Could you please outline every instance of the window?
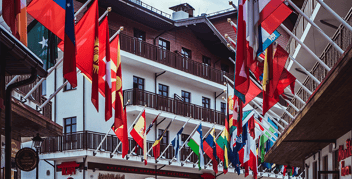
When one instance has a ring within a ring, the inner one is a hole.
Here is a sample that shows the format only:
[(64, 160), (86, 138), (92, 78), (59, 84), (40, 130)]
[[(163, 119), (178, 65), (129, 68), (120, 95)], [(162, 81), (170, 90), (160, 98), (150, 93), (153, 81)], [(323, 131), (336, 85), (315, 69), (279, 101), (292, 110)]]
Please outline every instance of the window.
[(133, 76), (133, 88), (138, 88), (136, 89), (144, 90), (144, 79), (139, 77)]
[[(328, 156), (327, 155), (323, 157), (323, 162), (322, 160), (323, 164), (322, 169), (324, 171), (328, 171)], [(322, 174), (322, 179), (327, 179), (328, 178), (328, 174)]]
[(145, 32), (138, 29), (134, 29), (134, 37), (138, 39), (138, 40), (145, 41), (146, 39), (146, 33)]
[(165, 85), (161, 84), (159, 84), (159, 95), (163, 96), (164, 97), (168, 97), (168, 91), (169, 87)]
[(221, 64), (221, 70), (226, 72), (229, 73), (229, 66), (225, 64)]
[(164, 50), (170, 50), (170, 42), (166, 40), (162, 39), (159, 38), (159, 47)]
[(182, 53), (183, 57), (185, 57), (189, 59), (191, 59), (192, 55), (191, 50), (184, 48), (181, 49), (181, 55)]
[(191, 99), (191, 93), (190, 92), (184, 91), (182, 89), (181, 94), (182, 98), (184, 102), (190, 103)]
[(203, 56), (203, 63), (209, 66), (211, 66), (211, 59), (209, 57)]
[(225, 114), (226, 112), (226, 103), (221, 102), (221, 113)]
[(210, 108), (210, 99), (205, 97), (202, 97), (202, 104), (204, 108)]
[(71, 134), (76, 132), (76, 117), (71, 117), (69, 118), (65, 118), (64, 121), (64, 134)]
[[(71, 84), (68, 82), (66, 86), (64, 87), (64, 91), (67, 91), (74, 90), (77, 88), (73, 88)], [(68, 80), (64, 79), (64, 83), (65, 82)]]
[(313, 179), (318, 179), (317, 176), (317, 162), (314, 162), (313, 165)]
[(161, 145), (165, 145), (165, 148), (169, 143), (169, 137), (168, 136), (169, 132), (167, 130), (165, 133), (164, 132), (164, 131), (165, 130), (159, 129), (158, 132), (159, 137), (158, 138), (162, 135), (164, 133), (164, 135), (163, 136), (162, 140), (160, 142)]

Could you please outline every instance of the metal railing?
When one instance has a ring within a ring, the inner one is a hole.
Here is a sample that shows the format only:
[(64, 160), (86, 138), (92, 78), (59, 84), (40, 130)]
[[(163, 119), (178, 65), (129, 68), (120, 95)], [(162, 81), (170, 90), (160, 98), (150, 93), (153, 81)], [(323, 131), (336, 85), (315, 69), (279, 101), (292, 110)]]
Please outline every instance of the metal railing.
[(145, 8), (152, 11), (153, 12), (154, 12), (170, 19), (171, 17), (171, 15), (158, 9), (154, 8), (154, 7), (149, 5), (145, 3), (140, 0), (126, 0), (132, 2), (141, 6), (144, 8)]
[[(35, 90), (28, 99), (32, 101), (34, 103), (39, 106), (45, 102), (46, 100), (47, 99), (43, 96), (42, 95), (42, 88), (41, 86)], [(25, 86), (15, 89), (15, 91), (19, 93), (23, 96), (24, 96), (39, 82), (40, 78), (37, 78), (37, 80), (35, 82)], [(52, 103), (50, 102), (42, 109), (43, 111), (42, 115), (43, 114), (46, 117), (50, 119), (52, 119)], [(30, 75), (21, 75), (15, 82), (21, 81), (30, 77)], [(5, 83), (7, 84), (16, 76), (6, 76), (5, 79)]]
[[(95, 150), (101, 142), (105, 135), (104, 133), (100, 133), (89, 131), (81, 131), (76, 133), (66, 134), (62, 136), (52, 137), (45, 138), (42, 144), (41, 152), (42, 154), (49, 153), (61, 152), (66, 151), (89, 150)], [(120, 141), (115, 134), (110, 134), (104, 141), (99, 151), (111, 152), (114, 150)], [(133, 155), (143, 156), (143, 150), (139, 147), (137, 147), (137, 150), (134, 150), (137, 144), (132, 138), (129, 138), (129, 153)], [(172, 159), (174, 156), (174, 149), (170, 146), (161, 158), (164, 159)], [(188, 146), (180, 150), (181, 161), (185, 160), (188, 155), (192, 152)], [(189, 158), (190, 162), (195, 163), (197, 160), (197, 156), (194, 154)], [(166, 146), (169, 145), (165, 143), (161, 143), (160, 147), (160, 151), (164, 151)], [(147, 141), (147, 145), (148, 149), (152, 147), (154, 141)], [(122, 146), (121, 144), (117, 151), (120, 155), (122, 152)], [(153, 152), (149, 152), (149, 157), (154, 157)], [(204, 157), (206, 162), (210, 161), (209, 157)], [(169, 136), (169, 140), (171, 140), (174, 136)]]
[(155, 45), (150, 44), (146, 42), (133, 37), (128, 36), (124, 34), (120, 34), (121, 45), (121, 49), (128, 52), (154, 61), (171, 67), (194, 75), (203, 78), (220, 84), (224, 84), (225, 80), (224, 75), (228, 76), (229, 78), (233, 78), (234, 75), (211, 67), (206, 64), (197, 62), (193, 60), (183, 56), (180, 54), (172, 52), (168, 50), (163, 49)]
[(127, 100), (131, 100), (129, 105), (139, 105), (143, 106), (145, 105), (150, 108), (154, 109), (169, 112), (178, 115), (187, 117), (191, 117), (195, 119), (199, 119), (199, 120), (203, 119), (203, 121), (212, 123), (216, 122), (216, 124), (225, 125), (225, 114), (215, 110), (196, 105), (196, 104), (189, 103), (173, 98), (167, 97), (157, 94), (143, 90), (137, 89), (130, 89), (128, 90), (124, 90), (124, 103), (127, 103)]
[(210, 13), (206, 15), (208, 17), (220, 14), (235, 10), (234, 8), (229, 8), (227, 9), (226, 9), (214, 12)]
[[(334, 42), (344, 50), (346, 50), (352, 43), (352, 33), (347, 29), (343, 26), (341, 24), (335, 33), (332, 38)], [(340, 56), (336, 49), (332, 47), (330, 43), (323, 51), (320, 57), (321, 60), (330, 67), (330, 68), (334, 66), (340, 57)], [(323, 81), (327, 74), (328, 73), (326, 69), (322, 67), (319, 63), (316, 63), (310, 72), (315, 76), (318, 80)], [(310, 91), (315, 91), (319, 84), (309, 77), (307, 77), (303, 83)], [(308, 93), (301, 88), (300, 88), (297, 93), (298, 96), (306, 102), (310, 97)], [(350, 24), (352, 24), (352, 7), (344, 19)], [(299, 109), (303, 107), (303, 104), (298, 101), (294, 99), (290, 101)], [(283, 114), (281, 118), (289, 123), (293, 120), (287, 114)], [(286, 109), (294, 116), (298, 113), (291, 106)]]

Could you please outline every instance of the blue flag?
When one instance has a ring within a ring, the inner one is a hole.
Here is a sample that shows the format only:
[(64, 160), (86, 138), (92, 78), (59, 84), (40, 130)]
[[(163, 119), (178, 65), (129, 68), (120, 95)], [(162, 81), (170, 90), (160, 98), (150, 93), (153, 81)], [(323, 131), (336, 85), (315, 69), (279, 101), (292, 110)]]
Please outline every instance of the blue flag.
[(179, 149), (182, 144), (181, 136), (184, 128), (182, 127), (178, 132), (175, 137), (172, 141), (171, 143), (175, 151), (175, 156), (178, 162), (179, 160), (180, 162), (180, 155), (178, 155), (179, 151)]

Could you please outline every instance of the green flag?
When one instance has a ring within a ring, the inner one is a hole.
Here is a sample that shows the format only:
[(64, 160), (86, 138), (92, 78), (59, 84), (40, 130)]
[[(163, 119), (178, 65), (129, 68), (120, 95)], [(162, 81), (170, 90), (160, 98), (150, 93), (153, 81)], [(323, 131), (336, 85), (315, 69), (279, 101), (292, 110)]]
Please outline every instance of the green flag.
[(57, 46), (57, 37), (51, 32), (41, 24), (38, 21), (34, 20), (28, 26), (28, 48), (42, 60), (44, 65), (43, 68), (47, 70), (54, 65), (58, 55)]

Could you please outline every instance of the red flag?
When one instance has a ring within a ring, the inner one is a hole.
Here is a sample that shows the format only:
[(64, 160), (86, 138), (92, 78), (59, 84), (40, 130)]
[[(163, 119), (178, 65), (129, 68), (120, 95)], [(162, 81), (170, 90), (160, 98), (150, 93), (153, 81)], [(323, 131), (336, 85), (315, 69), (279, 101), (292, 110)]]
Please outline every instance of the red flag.
[(280, 25), (292, 12), (292, 11), (288, 6), (283, 3), (281, 3), (280, 6), (279, 6), (268, 16), (266, 18), (261, 24), (262, 28), (263, 28), (270, 34), (272, 34)]
[(129, 146), (127, 128), (127, 121), (126, 108), (123, 112), (122, 117), (122, 125), (118, 126), (117, 127), (114, 122), (114, 126), (113, 124), (112, 129), (116, 135), (122, 143), (122, 158), (124, 158), (126, 154), (127, 155), (129, 150)]
[(65, 51), (63, 61), (63, 75), (65, 79), (67, 79), (74, 89), (77, 85), (77, 81), (76, 62), (76, 41), (75, 32), (74, 17), (73, 0), (67, 0), (66, 5), (65, 29), (65, 38), (64, 36)]
[(18, 39), (20, 39), (20, 36), (18, 30), (18, 26), (17, 21), (19, 21), (18, 15), (21, 11), (21, 1), (19, 0), (3, 0), (2, 3), (2, 13), (4, 20), (11, 30), (13, 35)]
[(261, 89), (255, 84), (254, 83), (251, 79), (250, 81), (250, 84), (249, 89), (245, 97), (246, 101), (247, 102), (243, 105), (244, 107), (251, 101), (261, 93)]
[[(99, 59), (99, 49), (98, 30), (99, 26), (98, 17), (98, 2), (99, 1), (95, 0), (87, 12), (77, 24), (75, 28), (76, 34), (77, 53), (76, 58), (77, 66), (81, 71), (83, 73), (92, 81), (92, 102), (98, 111), (98, 81)], [(64, 45), (62, 41), (58, 46), (63, 52)]]
[(254, 138), (255, 138), (255, 120), (253, 114), (250, 119), (248, 121), (248, 129), (251, 137)]
[(244, 19), (244, 15), (245, 13), (243, 5), (245, 0), (240, 0), (242, 1), (239, 1), (238, 11), (238, 15), (237, 44), (236, 62), (235, 77), (235, 82), (234, 89), (235, 87), (235, 92), (234, 94), (240, 98), (244, 103), (245, 101), (245, 95), (246, 95), (249, 88), (249, 70), (247, 64), (248, 48), (247, 50), (248, 46), (246, 39), (246, 23)]
[[(105, 103), (105, 121), (109, 120), (112, 116), (112, 89), (111, 72), (111, 68), (110, 51), (109, 32), (108, 21), (108, 17), (107, 15), (101, 24), (100, 23), (99, 30), (100, 28), (99, 35), (99, 66), (99, 83), (104, 83)], [(105, 59), (106, 63), (104, 61)]]
[(111, 44), (111, 48), (112, 62), (117, 65), (116, 72), (112, 74), (112, 78), (116, 78), (116, 83), (114, 87), (115, 89), (115, 120), (114, 125), (117, 126), (123, 126), (122, 135), (122, 157), (123, 157), (128, 154), (129, 146), (128, 136), (127, 125), (127, 121), (125, 116), (124, 118), (125, 113), (126, 113), (123, 109), (124, 104), (123, 106), (122, 85), (122, 80), (121, 82), (122, 76), (121, 61), (120, 52), (119, 35), (117, 35), (115, 39), (109, 44)]
[[(65, 17), (65, 2), (67, 1), (45, 0), (34, 0), (28, 5), (27, 10), (27, 12), (49, 30), (62, 40), (64, 40)], [(4, 0), (9, 2), (13, 2), (13, 0)], [(4, 10), (8, 8), (3, 7), (3, 13), (4, 15)]]

